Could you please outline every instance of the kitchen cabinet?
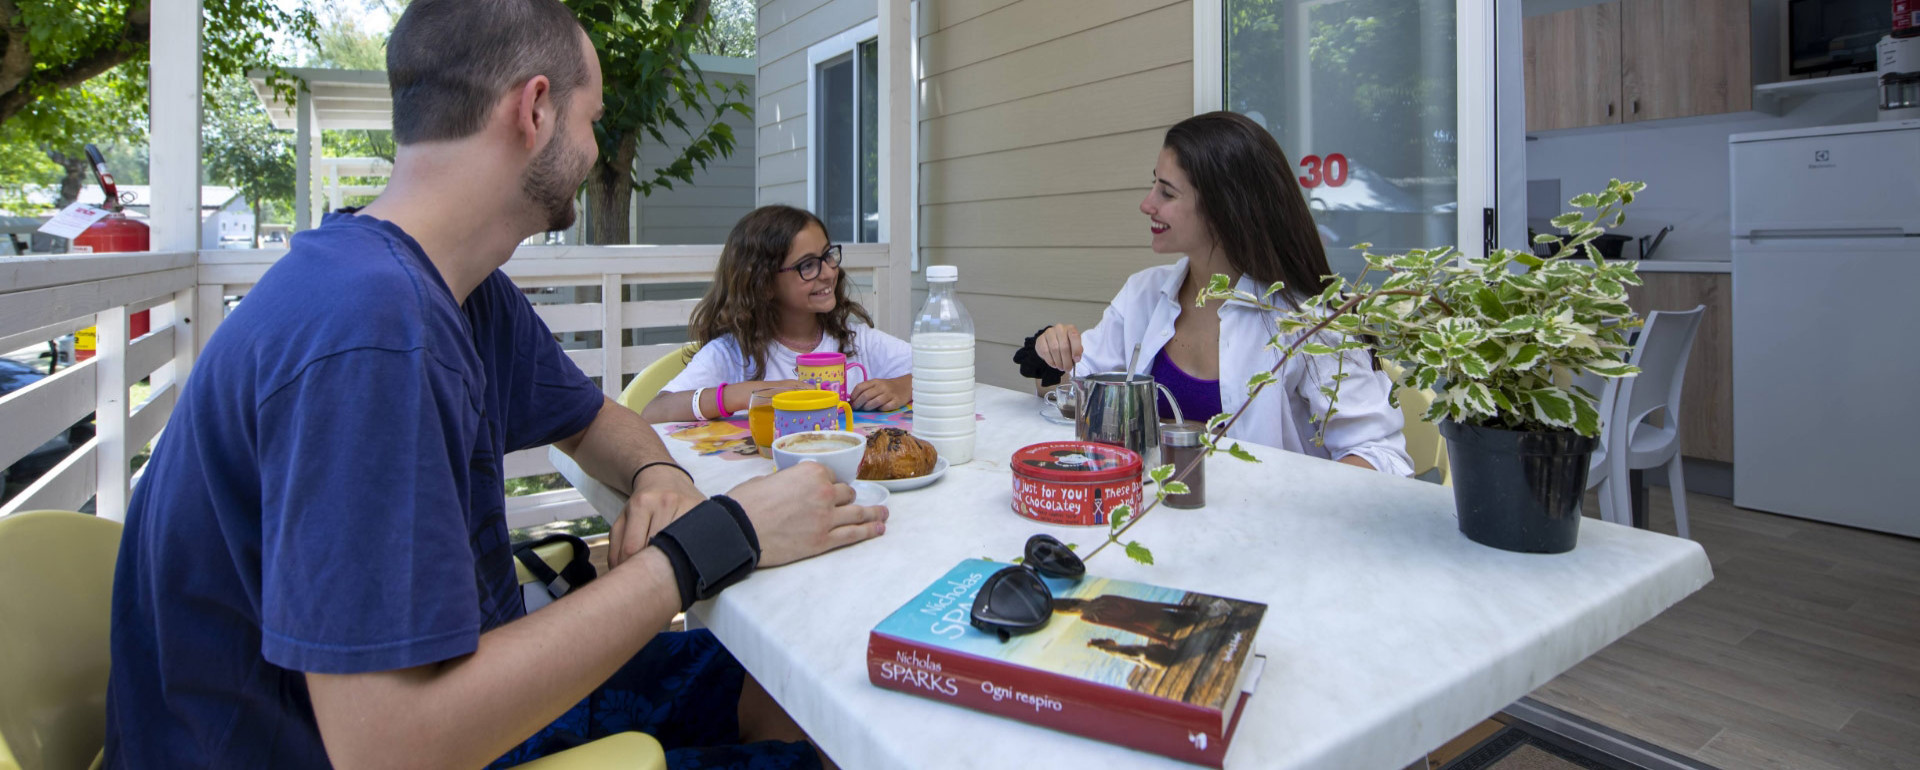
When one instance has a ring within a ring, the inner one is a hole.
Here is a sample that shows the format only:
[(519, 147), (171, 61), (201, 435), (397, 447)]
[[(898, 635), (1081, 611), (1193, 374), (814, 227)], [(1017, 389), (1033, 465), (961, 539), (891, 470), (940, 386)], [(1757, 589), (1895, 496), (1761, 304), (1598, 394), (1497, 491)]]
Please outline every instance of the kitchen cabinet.
[(1754, 60), (1749, 0), (1616, 0), (1523, 19), (1523, 35), (1527, 130), (1539, 131), (1751, 110)]
[(1609, 2), (1523, 19), (1524, 67), (1527, 131), (1621, 123), (1622, 103), (1620, 2)]
[(1629, 303), (1639, 315), (1658, 310), (1684, 311), (1703, 304), (1706, 308), (1686, 368), (1679, 418), (1683, 455), (1729, 463), (1733, 462), (1732, 281), (1731, 273), (1641, 272), (1643, 286), (1629, 288)]
[(1751, 109), (1753, 80), (1749, 0), (1624, 0), (1621, 28), (1622, 36), (1621, 76), (1625, 122), (1745, 111)]

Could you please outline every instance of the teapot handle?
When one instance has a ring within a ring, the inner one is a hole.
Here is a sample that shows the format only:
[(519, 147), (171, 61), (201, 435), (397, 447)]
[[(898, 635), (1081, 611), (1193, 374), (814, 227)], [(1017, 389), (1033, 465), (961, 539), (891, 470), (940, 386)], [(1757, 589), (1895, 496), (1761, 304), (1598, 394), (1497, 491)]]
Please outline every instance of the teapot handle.
[(1177, 401), (1169, 389), (1163, 383), (1155, 382), (1154, 385), (1158, 391), (1166, 396), (1175, 413), (1175, 419), (1176, 423), (1180, 423), (1185, 422), (1184, 417)]

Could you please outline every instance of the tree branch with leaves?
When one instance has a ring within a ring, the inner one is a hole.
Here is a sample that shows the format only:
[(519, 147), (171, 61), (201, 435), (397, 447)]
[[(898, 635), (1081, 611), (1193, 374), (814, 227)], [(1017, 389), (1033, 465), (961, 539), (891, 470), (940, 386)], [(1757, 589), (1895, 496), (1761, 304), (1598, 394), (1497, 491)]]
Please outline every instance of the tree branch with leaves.
[[(600, 57), (604, 83), (605, 116), (594, 127), (600, 155), (586, 183), (590, 216), (587, 240), (593, 243), (625, 243), (630, 239), (628, 216), (633, 190), (647, 196), (657, 188), (672, 189), (675, 182), (692, 183), (694, 173), (713, 160), (730, 155), (736, 145), (732, 127), (723, 120), (729, 112), (751, 119), (747, 83), (729, 84), (708, 80), (692, 56), (710, 30), (709, 0), (656, 0), (649, 5), (620, 0), (565, 0), (581, 22)], [(668, 129), (675, 131), (685, 144), (668, 163), (645, 172), (638, 170), (640, 143), (644, 137), (669, 148), (682, 142), (669, 139)]]

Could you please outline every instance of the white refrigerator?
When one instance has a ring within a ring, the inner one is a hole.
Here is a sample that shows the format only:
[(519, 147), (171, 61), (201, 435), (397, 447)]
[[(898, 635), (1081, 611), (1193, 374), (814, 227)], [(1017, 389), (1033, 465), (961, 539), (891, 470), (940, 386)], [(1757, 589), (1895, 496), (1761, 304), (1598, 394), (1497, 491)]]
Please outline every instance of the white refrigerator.
[(1920, 119), (1734, 135), (1730, 137), (1733, 244), (1734, 501), (1737, 506), (1920, 538)]

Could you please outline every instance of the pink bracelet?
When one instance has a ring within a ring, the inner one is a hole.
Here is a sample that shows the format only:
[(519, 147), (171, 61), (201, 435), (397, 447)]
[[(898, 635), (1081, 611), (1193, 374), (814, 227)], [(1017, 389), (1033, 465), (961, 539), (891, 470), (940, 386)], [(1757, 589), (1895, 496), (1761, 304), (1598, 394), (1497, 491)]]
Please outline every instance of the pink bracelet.
[(725, 402), (725, 393), (726, 383), (722, 382), (717, 386), (716, 404), (719, 418), (724, 419), (730, 417), (732, 412), (727, 406)]

